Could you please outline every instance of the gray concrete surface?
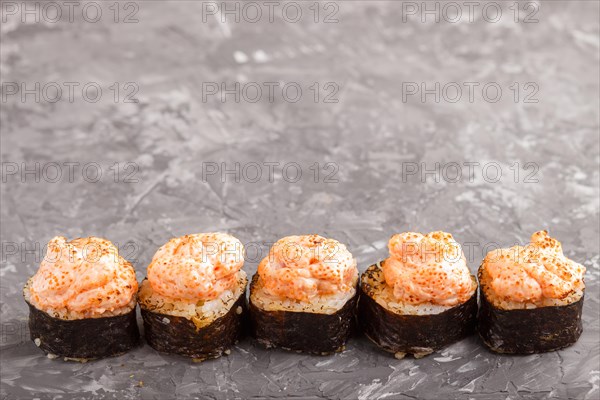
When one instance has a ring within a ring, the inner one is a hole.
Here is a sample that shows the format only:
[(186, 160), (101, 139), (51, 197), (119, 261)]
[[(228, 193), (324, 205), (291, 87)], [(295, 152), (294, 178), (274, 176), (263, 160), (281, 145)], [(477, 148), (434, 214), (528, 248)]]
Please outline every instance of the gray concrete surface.
[[(256, 7), (237, 3), (240, 15), (222, 13), (222, 3), (179, 1), (113, 2), (74, 5), (72, 23), (65, 5), (59, 22), (50, 6), (25, 16), (21, 3), (2, 1), (1, 32), (2, 261), (1, 266), (1, 398), (6, 399), (136, 398), (469, 399), (599, 398), (599, 115), (599, 3), (595, 1), (518, 2), (516, 22), (513, 2), (479, 3), (470, 16), (468, 6), (459, 1), (460, 17), (443, 2), (427, 2), (429, 9), (440, 8), (440, 22), (423, 10), (421, 2), (357, 1), (275, 3), (271, 21), (268, 6), (257, 2), (262, 14), (257, 22)], [(587, 266), (583, 337), (569, 349), (547, 354), (513, 357), (490, 354), (474, 336), (423, 359), (394, 360), (362, 338), (352, 339), (345, 352), (327, 358), (262, 350), (245, 339), (227, 357), (199, 364), (155, 352), (146, 345), (121, 357), (81, 364), (49, 359), (28, 340), (27, 309), (19, 291), (27, 278), (35, 272), (45, 244), (54, 234), (72, 237), (99, 235), (116, 242), (142, 278), (153, 252), (169, 238), (191, 232), (228, 231), (254, 249), (244, 268), (252, 274), (270, 242), (292, 233), (319, 233), (344, 241), (358, 260), (360, 271), (386, 255), (386, 240), (394, 232), (448, 230), (464, 245), (473, 272), (489, 248), (527, 242), (531, 233), (544, 227), (561, 240), (567, 255)], [(439, 82), (439, 102), (431, 92), (421, 99), (421, 82), (433, 90)], [(233, 91), (221, 99), (220, 83), (233, 90), (239, 81), (238, 102)], [(96, 103), (94, 86), (103, 89)], [(304, 10), (297, 22), (296, 3)], [(499, 19), (494, 4), (502, 5)]]

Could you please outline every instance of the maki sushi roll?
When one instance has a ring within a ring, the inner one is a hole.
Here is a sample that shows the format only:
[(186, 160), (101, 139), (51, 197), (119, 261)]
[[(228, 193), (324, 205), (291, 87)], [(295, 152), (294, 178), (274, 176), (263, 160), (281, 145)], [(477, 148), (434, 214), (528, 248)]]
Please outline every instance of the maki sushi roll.
[(157, 251), (147, 269), (147, 277), (141, 284), (138, 297), (144, 324), (145, 338), (149, 345), (158, 351), (189, 357), (196, 361), (219, 357), (224, 353), (229, 355), (230, 349), (242, 336), (247, 311), (245, 290), (247, 285), (246, 273), (241, 269), (244, 263), (242, 243), (236, 238), (224, 233), (202, 233), (188, 235), (172, 239)]
[(585, 290), (584, 278), (585, 268), (580, 264), (564, 256), (560, 242), (549, 236), (547, 231), (538, 231), (533, 234), (529, 245), (494, 250), (488, 253), (483, 261), (478, 274), (480, 285), (479, 335), (487, 346), (496, 353), (525, 354), (547, 352), (567, 347), (575, 343), (582, 333), (582, 324), (581, 317)]
[(390, 257), (379, 263), (371, 266), (361, 275), (360, 295), (358, 309), (358, 317), (360, 326), (365, 335), (380, 348), (395, 355), (399, 359), (410, 353), (416, 358), (420, 358), (466, 337), (475, 331), (477, 307), (477, 283), (474, 276), (470, 274), (461, 246), (455, 241), (451, 234), (437, 231), (426, 234), (407, 232), (392, 236), (388, 244)]
[(357, 296), (358, 272), (354, 258), (344, 245), (333, 239), (327, 239), (318, 235), (286, 236), (274, 244), (267, 257), (260, 262), (257, 273), (253, 276), (250, 288), (250, 305), (251, 327), (254, 336), (258, 342), (268, 348), (277, 347), (283, 349), (322, 355), (342, 351), (353, 329)]
[(29, 328), (32, 341), (51, 358), (62, 357), (66, 360), (84, 361), (122, 354), (139, 344), (139, 333), (136, 321), (136, 294), (138, 287), (133, 266), (118, 254), (118, 248), (108, 240), (96, 237), (80, 238), (69, 241), (64, 237), (54, 237), (48, 244), (47, 252), (36, 274), (27, 281), (23, 291), (24, 297), (29, 307)]

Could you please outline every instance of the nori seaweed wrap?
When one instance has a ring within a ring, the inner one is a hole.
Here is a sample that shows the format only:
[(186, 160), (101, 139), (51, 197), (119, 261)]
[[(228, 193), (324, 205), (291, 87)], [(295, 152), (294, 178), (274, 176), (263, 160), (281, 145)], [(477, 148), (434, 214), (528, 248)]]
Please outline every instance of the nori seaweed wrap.
[(412, 354), (416, 359), (441, 349), (474, 333), (476, 324), (477, 302), (477, 293), (474, 289), (472, 296), (466, 302), (436, 313), (426, 313), (427, 307), (423, 307), (425, 310), (423, 314), (401, 314), (398, 309), (384, 306), (385, 302), (381, 293), (386, 290), (382, 271), (378, 263), (370, 266), (361, 277), (360, 294), (358, 305), (358, 319), (361, 330), (372, 342), (385, 351), (392, 353), (398, 358), (402, 358), (407, 354)]
[(479, 335), (488, 348), (494, 352), (512, 354), (526, 354), (547, 352), (561, 349), (572, 345), (577, 341), (583, 331), (581, 318), (584, 296), (574, 303), (562, 306), (549, 306), (530, 309), (520, 309), (504, 310), (496, 307), (490, 303), (482, 291), (480, 297), (479, 323), (478, 327)]
[(268, 257), (262, 260), (250, 286), (250, 314), (252, 334), (258, 343), (268, 348), (276, 347), (286, 350), (322, 355), (343, 351), (346, 343), (355, 327), (355, 313), (358, 294), (357, 286), (358, 276), (355, 260), (345, 246), (337, 241), (316, 235), (287, 236), (274, 244)]
[(158, 351), (166, 353), (177, 354), (192, 358), (196, 361), (202, 361), (207, 359), (216, 358), (227, 353), (232, 345), (236, 343), (244, 336), (245, 322), (247, 315), (246, 292), (244, 291), (225, 314), (207, 325), (199, 327), (192, 320), (182, 317), (169, 315), (146, 310), (142, 306), (141, 310), (144, 323), (145, 338), (149, 345)]
[(240, 269), (244, 263), (242, 242), (232, 236), (224, 233), (200, 233), (172, 239), (158, 250), (148, 268), (148, 278), (142, 281), (138, 295), (144, 326), (146, 342), (157, 351), (189, 357), (197, 362), (229, 354), (230, 348), (244, 336), (247, 316), (246, 288), (247, 280), (245, 272)]
[(47, 253), (40, 265), (38, 272), (28, 280), (22, 292), (29, 309), (29, 327), (31, 340), (51, 358), (62, 357), (66, 360), (85, 361), (122, 354), (139, 344), (139, 333), (136, 318), (136, 294), (138, 287), (134, 270), (130, 263), (119, 256), (117, 247), (106, 239), (92, 237), (75, 239), (69, 242), (63, 237), (55, 237), (49, 242)]
[(41, 349), (48, 353), (49, 357), (59, 356), (74, 361), (86, 361), (123, 354), (139, 344), (139, 333), (136, 318), (136, 310), (134, 306), (129, 313), (109, 317), (68, 320), (53, 317), (27, 302), (30, 311), (29, 318), (29, 327), (31, 340)]
[[(267, 348), (281, 348), (287, 350), (323, 355), (343, 351), (346, 343), (353, 332), (355, 327), (355, 312), (358, 295), (358, 291), (339, 310), (331, 314), (318, 313), (313, 310), (304, 312), (279, 310), (270, 311), (264, 310), (250, 301), (250, 314), (252, 334), (260, 344)], [(250, 286), (251, 294), (258, 284), (259, 275), (255, 273)]]
[(581, 319), (583, 307), (585, 287), (583, 276), (586, 268), (564, 256), (560, 242), (549, 236), (547, 231), (540, 231), (533, 234), (529, 245), (495, 250), (487, 254), (479, 269), (478, 276), (480, 284), (480, 306), (478, 318), (478, 329), (479, 335), (487, 347), (494, 352), (510, 354), (526, 354), (547, 352), (562, 349), (575, 343), (581, 335), (583, 328)]

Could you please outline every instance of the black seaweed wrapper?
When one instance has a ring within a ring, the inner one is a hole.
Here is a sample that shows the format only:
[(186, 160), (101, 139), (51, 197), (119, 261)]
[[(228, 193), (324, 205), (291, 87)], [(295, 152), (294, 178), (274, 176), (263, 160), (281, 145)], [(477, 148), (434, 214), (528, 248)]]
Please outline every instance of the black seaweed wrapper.
[(139, 344), (139, 332), (136, 320), (136, 307), (126, 314), (108, 317), (71, 320), (65, 320), (53, 317), (27, 302), (30, 311), (29, 316), (29, 326), (31, 339), (45, 352), (64, 357), (83, 360), (89, 360), (118, 355), (126, 352), (135, 347)]
[(198, 361), (219, 357), (245, 335), (245, 321), (247, 317), (246, 292), (244, 291), (226, 314), (218, 318), (208, 325), (198, 329), (193, 321), (181, 317), (158, 313), (141, 309), (144, 325), (145, 337), (148, 344), (156, 350), (161, 352), (181, 355), (192, 358)]
[[(431, 353), (475, 333), (477, 307), (477, 291), (464, 303), (438, 314), (422, 315), (403, 315), (395, 313), (378, 304), (368, 293), (374, 288), (369, 288), (363, 279), (358, 307), (358, 319), (362, 332), (379, 347), (387, 352), (412, 354)], [(378, 266), (370, 266), (364, 274), (368, 273)]]
[[(351, 335), (355, 327), (355, 312), (358, 295), (358, 290), (356, 295), (349, 299), (341, 309), (332, 314), (323, 314), (307, 312), (277, 311), (266, 311), (250, 303), (251, 328), (253, 335), (259, 343), (268, 348), (277, 347), (287, 350), (323, 355), (338, 352), (343, 350), (348, 339)], [(258, 274), (254, 274), (251, 284), (251, 290), (257, 284)]]
[(483, 342), (494, 352), (512, 354), (526, 354), (547, 352), (564, 348), (576, 343), (582, 332), (582, 323), (581, 319), (583, 304), (583, 296), (577, 302), (564, 306), (551, 306), (528, 309), (504, 310), (497, 308), (487, 300), (483, 290), (481, 289), (478, 331)]

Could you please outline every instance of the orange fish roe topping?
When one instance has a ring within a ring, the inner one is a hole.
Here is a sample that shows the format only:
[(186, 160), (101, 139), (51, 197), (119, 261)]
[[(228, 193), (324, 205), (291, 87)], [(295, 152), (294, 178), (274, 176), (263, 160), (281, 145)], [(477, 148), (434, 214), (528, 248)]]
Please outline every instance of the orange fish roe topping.
[(394, 297), (401, 301), (411, 304), (431, 303), (448, 306), (453, 306), (469, 300), (477, 286), (472, 279), (461, 247), (449, 233), (438, 231), (423, 235), (419, 233), (407, 232), (393, 235), (388, 243), (390, 255), (382, 264), (385, 279), (387, 284), (393, 288)]
[(547, 231), (543, 230), (532, 234), (530, 244), (526, 246), (514, 246), (510, 248), (493, 250), (487, 254), (482, 264), (490, 278), (489, 285), (495, 295), (507, 301), (520, 302), (538, 302), (544, 298), (553, 299), (563, 299), (578, 290), (583, 290), (584, 286), (583, 276), (586, 269), (582, 265), (571, 260), (564, 256), (560, 242), (549, 236)]
[(107, 311), (113, 311), (128, 305), (137, 291), (138, 285), (132, 265), (118, 254), (118, 248), (112, 243), (105, 239), (93, 237), (75, 239), (69, 242), (65, 237), (58, 236), (49, 241), (46, 255), (42, 261), (38, 271), (32, 278), (30, 289), (30, 301), (36, 308), (48, 312), (60, 309), (91, 314), (101, 314)]
[(153, 290), (164, 296), (180, 300), (209, 300), (217, 298), (220, 294), (234, 286), (237, 278), (236, 274), (242, 267), (244, 263), (243, 255), (244, 251), (243, 244), (236, 238), (226, 233), (201, 233), (188, 235), (172, 239), (158, 250), (147, 270), (147, 276)]
[(319, 295), (347, 292), (353, 289), (358, 275), (355, 261), (352, 255), (343, 244), (335, 240), (315, 235), (288, 236), (278, 240), (272, 247), (268, 257), (264, 258), (258, 266), (258, 273), (266, 293), (276, 297), (307, 301)]

